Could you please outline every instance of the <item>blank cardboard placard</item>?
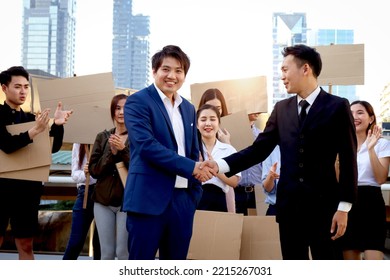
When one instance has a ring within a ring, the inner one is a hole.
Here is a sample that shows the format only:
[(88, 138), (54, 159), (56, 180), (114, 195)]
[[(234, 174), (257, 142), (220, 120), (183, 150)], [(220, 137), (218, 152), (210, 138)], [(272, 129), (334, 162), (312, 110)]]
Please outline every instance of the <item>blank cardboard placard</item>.
[(259, 216), (265, 216), (268, 208), (269, 206), (265, 201), (266, 195), (265, 195), (263, 186), (259, 184), (256, 184), (254, 189), (255, 193), (256, 210), (256, 214)]
[(265, 76), (258, 76), (256, 77), (221, 81), (217, 81), (204, 83), (196, 83), (191, 85), (191, 100), (195, 107), (197, 108), (202, 95), (207, 89), (214, 88), (218, 88), (223, 94), (227, 104), (228, 113), (235, 113), (241, 111), (245, 111), (248, 113), (267, 112), (268, 108), (267, 85)]
[(39, 97), (41, 104), (41, 108), (50, 108), (54, 112), (59, 101), (61, 101), (65, 110), (71, 109), (74, 111), (68, 122), (65, 126), (64, 142), (71, 143), (85, 143), (87, 144), (94, 143), (97, 133), (109, 128), (113, 127), (109, 109), (112, 97), (116, 94), (113, 82), (112, 73), (105, 73), (67, 78), (63, 79), (47, 80), (41, 79), (37, 80), (37, 85)]
[(119, 162), (115, 164), (118, 171), (120, 178), (124, 188), (126, 187), (126, 182), (128, 174), (128, 170), (124, 163), (125, 162)]
[(0, 173), (0, 178), (20, 179), (27, 180), (44, 182), (48, 182), (49, 181), (50, 169), (50, 165), (45, 165), (47, 166), (43, 166), (29, 169), (14, 171)]
[(193, 233), (188, 254), (187, 259), (206, 260), (238, 260), (240, 256), (241, 238), (243, 222), (243, 215), (231, 213), (197, 210), (194, 218)]
[(52, 80), (57, 78), (55, 78), (40, 76), (30, 75), (31, 92), (32, 98), (31, 110), (35, 113), (40, 112), (42, 111), (39, 95), (38, 84), (41, 81)]
[(240, 258), (242, 260), (281, 260), (282, 258), (280, 245), (278, 224), (276, 222), (275, 216), (245, 216), (243, 220), (243, 227)]
[(322, 70), (318, 80), (319, 85), (364, 85), (364, 44), (351, 44), (349, 45), (344, 45), (314, 46), (320, 54), (322, 59)]
[[(49, 128), (47, 127), (43, 132), (39, 134), (34, 138), (33, 142), (22, 148), (14, 152), (7, 154), (0, 150), (0, 173), (14, 171), (22, 170), (49, 165), (51, 164), (51, 143), (49, 135)], [(34, 126), (36, 122), (28, 122), (24, 123), (12, 125), (8, 125), (7, 129), (10, 134), (15, 135), (28, 130)]]
[(111, 119), (109, 106), (111, 102), (112, 97), (108, 98), (110, 99), (100, 102), (93, 102), (86, 104), (78, 104), (72, 106), (73, 114), (65, 125), (64, 142), (69, 143), (78, 143), (93, 144), (95, 140), (98, 133), (106, 129), (114, 127), (113, 121)]
[(225, 116), (221, 118), (221, 123), (220, 127), (226, 129), (230, 134), (230, 141), (232, 146), (238, 151), (250, 145), (254, 142), (254, 138), (249, 122), (247, 113), (244, 110), (239, 112), (235, 113)]

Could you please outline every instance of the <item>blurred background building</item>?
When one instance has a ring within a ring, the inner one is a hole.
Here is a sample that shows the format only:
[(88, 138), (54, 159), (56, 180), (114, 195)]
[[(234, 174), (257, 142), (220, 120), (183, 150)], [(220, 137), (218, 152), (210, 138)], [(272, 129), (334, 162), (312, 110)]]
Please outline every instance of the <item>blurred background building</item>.
[(145, 87), (149, 84), (149, 37), (150, 33), (149, 20), (148, 16), (132, 14), (132, 0), (114, 0), (113, 11), (113, 30), (112, 53), (112, 69), (115, 87), (136, 89), (139, 90)]
[[(318, 46), (336, 44), (354, 44), (354, 31), (345, 29), (317, 29), (319, 30), (310, 29), (310, 25), (306, 22), (306, 13), (273, 13), (273, 69), (272, 84), (273, 92), (272, 105), (279, 101), (289, 97), (285, 90), (283, 83), (280, 79), (280, 69), (283, 58), (281, 53), (284, 47), (296, 44), (306, 44), (312, 46)], [(356, 89), (355, 85), (342, 86), (332, 85), (331, 93), (348, 99), (351, 102), (357, 100)], [(323, 88), (329, 92), (329, 87)]]
[(74, 70), (75, 48), (75, 26), (76, 20), (75, 16), (76, 8), (76, 0), (24, 0), (23, 25), (22, 48), (22, 65), (27, 69), (33, 69), (40, 70), (58, 77), (64, 78), (73, 76)]

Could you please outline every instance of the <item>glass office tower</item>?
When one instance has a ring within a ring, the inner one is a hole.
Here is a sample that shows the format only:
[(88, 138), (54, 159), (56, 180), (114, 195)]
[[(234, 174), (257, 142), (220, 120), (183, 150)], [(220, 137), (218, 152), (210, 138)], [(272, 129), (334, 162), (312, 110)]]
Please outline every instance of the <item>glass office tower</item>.
[(149, 64), (149, 36), (150, 32), (149, 21), (149, 17), (142, 15), (132, 15), (132, 0), (114, 0), (113, 13), (113, 31), (112, 54), (112, 68), (115, 86), (121, 88), (127, 88), (139, 90), (145, 87), (149, 84), (149, 73), (150, 69)]
[(76, 0), (24, 0), (22, 52), (22, 65), (28, 69), (37, 69), (58, 77), (64, 78), (73, 76), (74, 72), (75, 40), (75, 18)]
[(284, 47), (302, 43), (303, 44), (307, 44), (307, 34), (306, 13), (273, 13), (273, 63), (272, 86), (273, 90), (272, 107), (277, 102), (286, 98), (289, 97), (285, 90), (282, 82), (280, 78), (280, 70), (283, 57), (281, 53)]

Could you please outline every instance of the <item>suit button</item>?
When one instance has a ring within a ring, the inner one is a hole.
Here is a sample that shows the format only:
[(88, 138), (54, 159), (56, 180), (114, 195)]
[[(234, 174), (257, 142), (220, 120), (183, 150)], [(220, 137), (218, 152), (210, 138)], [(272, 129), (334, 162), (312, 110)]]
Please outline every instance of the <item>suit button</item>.
[(298, 152), (303, 153), (304, 151), (304, 149), (302, 148), (298, 150), (300, 151)]
[(302, 168), (303, 167), (303, 163), (299, 163), (299, 167)]
[(299, 138), (302, 139), (304, 138), (304, 135), (302, 134), (300, 134)]
[(302, 182), (305, 180), (303, 178), (299, 178), (299, 181)]

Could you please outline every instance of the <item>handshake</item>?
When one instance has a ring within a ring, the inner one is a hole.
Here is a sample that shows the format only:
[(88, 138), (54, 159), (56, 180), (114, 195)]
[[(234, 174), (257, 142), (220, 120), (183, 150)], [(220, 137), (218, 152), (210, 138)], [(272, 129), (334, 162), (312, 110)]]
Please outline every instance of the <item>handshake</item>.
[(200, 162), (196, 162), (193, 173), (193, 176), (198, 180), (202, 182), (208, 181), (210, 179), (214, 176), (217, 176), (217, 174), (219, 170), (218, 164), (213, 160), (208, 160), (206, 161)]

